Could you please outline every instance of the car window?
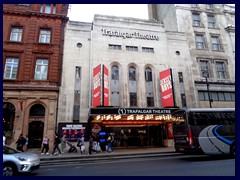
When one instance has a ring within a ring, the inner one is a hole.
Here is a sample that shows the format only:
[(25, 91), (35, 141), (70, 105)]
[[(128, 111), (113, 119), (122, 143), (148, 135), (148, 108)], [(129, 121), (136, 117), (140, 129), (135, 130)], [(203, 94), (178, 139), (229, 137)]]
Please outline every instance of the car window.
[(6, 146), (4, 146), (3, 149), (3, 154), (6, 154), (4, 155), (9, 154), (14, 154), (19, 153), (21, 152), (17, 150)]

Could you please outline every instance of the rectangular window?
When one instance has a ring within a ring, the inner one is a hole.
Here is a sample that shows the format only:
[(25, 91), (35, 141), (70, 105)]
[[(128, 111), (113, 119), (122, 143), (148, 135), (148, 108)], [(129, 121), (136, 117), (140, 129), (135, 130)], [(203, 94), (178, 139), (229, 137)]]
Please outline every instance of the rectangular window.
[(51, 4), (46, 4), (45, 7), (45, 13), (46, 13), (50, 14), (51, 12)]
[(154, 107), (154, 98), (152, 97), (147, 97), (147, 107)]
[(213, 28), (215, 28), (215, 17), (213, 16), (208, 16), (208, 27)]
[(220, 40), (219, 36), (211, 36), (212, 50), (214, 51), (218, 51), (222, 50), (220, 42)]
[(6, 60), (4, 74), (4, 79), (16, 79), (17, 77), (18, 66), (19, 60), (18, 58), (7, 58)]
[(212, 10), (213, 8), (213, 4), (206, 4), (206, 9), (208, 10)]
[(80, 93), (81, 87), (81, 67), (77, 66), (75, 68), (75, 88), (74, 89), (76, 93)]
[(43, 13), (52, 14), (50, 13), (55, 14), (56, 14), (56, 4), (41, 4), (40, 8), (40, 12)]
[(132, 107), (136, 107), (137, 105), (137, 94), (135, 93), (130, 93), (130, 106)]
[(145, 52), (154, 53), (154, 48), (146, 47), (142, 47), (142, 51)]
[(126, 50), (129, 51), (138, 51), (138, 47), (136, 46), (126, 46)]
[(46, 59), (37, 59), (36, 64), (35, 71), (35, 75), (34, 79), (37, 80), (47, 80), (48, 66), (48, 60)]
[[(235, 93), (233, 92), (223, 92), (220, 91), (216, 92), (210, 92), (210, 98), (214, 101), (235, 101)], [(209, 101), (208, 96), (208, 92), (206, 91), (199, 91), (198, 93), (198, 97), (200, 101)]]
[(201, 59), (200, 64), (200, 71), (201, 75), (200, 73), (201, 77), (205, 77), (209, 78), (210, 77), (210, 73), (209, 62), (207, 61), (202, 61)]
[(14, 41), (21, 42), (22, 40), (22, 36), (23, 28), (21, 27), (12, 27), (11, 31), (10, 40), (10, 41)]
[(196, 35), (195, 40), (196, 38), (196, 49), (206, 49), (205, 41), (204, 40), (204, 36), (202, 35)]
[(39, 43), (50, 43), (51, 35), (51, 30), (47, 29), (41, 29), (40, 32), (39, 39)]
[(122, 50), (122, 49), (121, 45), (119, 45), (109, 44), (109, 49), (112, 50)]
[(222, 79), (226, 79), (226, 75), (225, 66), (224, 62), (216, 62), (216, 68), (217, 78)]
[(178, 72), (179, 82), (183, 82), (183, 73), (182, 72)]
[(193, 26), (199, 26), (197, 27), (201, 26), (201, 24), (200, 15), (198, 14), (194, 14), (192, 15), (193, 19)]

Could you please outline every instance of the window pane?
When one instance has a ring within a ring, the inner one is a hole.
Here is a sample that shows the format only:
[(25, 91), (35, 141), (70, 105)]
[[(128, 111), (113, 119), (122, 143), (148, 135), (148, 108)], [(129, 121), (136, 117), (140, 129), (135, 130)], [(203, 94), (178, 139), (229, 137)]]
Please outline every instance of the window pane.
[(205, 44), (204, 40), (203, 35), (196, 35), (196, 48), (199, 49), (205, 49)]
[(205, 100), (204, 96), (204, 92), (198, 92), (199, 100)]
[(11, 41), (21, 41), (22, 39), (22, 28), (17, 28), (15, 27), (11, 29), (11, 33), (10, 38)]
[(225, 65), (224, 62), (216, 62), (216, 66), (217, 78), (222, 79), (226, 79)]
[(231, 93), (231, 97), (232, 101), (235, 101), (235, 93)]
[(130, 106), (137, 106), (137, 97), (136, 93), (130, 93)]
[(147, 107), (154, 107), (154, 98), (152, 97), (147, 97)]
[(218, 92), (218, 97), (220, 101), (224, 101), (225, 100), (224, 97), (224, 93), (222, 92)]
[(218, 96), (216, 92), (211, 92), (210, 95), (211, 93), (211, 97), (214, 101), (218, 101), (218, 99), (219, 101)]
[(46, 4), (45, 11), (45, 13), (51, 13), (51, 4)]
[(130, 67), (129, 70), (129, 80), (132, 81), (136, 81), (136, 72), (134, 67)]
[(226, 101), (231, 101), (231, 94), (228, 92), (226, 92), (224, 93)]
[(145, 73), (145, 80), (148, 82), (152, 82), (152, 73), (151, 68), (146, 68)]
[(6, 61), (4, 73), (4, 79), (16, 79), (17, 77), (18, 63), (19, 59), (17, 58), (7, 58)]
[(44, 29), (40, 30), (39, 42), (42, 43), (50, 43), (51, 35), (51, 31), (49, 30), (42, 30)]
[(221, 50), (220, 40), (219, 37), (213, 36), (211, 38), (212, 45), (212, 49), (217, 51)]
[(118, 67), (116, 66), (112, 66), (112, 80), (119, 80), (119, 74)]
[(46, 80), (47, 78), (48, 64), (48, 60), (38, 59), (36, 62), (35, 75), (35, 79), (38, 80)]
[(202, 77), (205, 77), (209, 78), (210, 76), (209, 64), (208, 61), (200, 61), (200, 72)]

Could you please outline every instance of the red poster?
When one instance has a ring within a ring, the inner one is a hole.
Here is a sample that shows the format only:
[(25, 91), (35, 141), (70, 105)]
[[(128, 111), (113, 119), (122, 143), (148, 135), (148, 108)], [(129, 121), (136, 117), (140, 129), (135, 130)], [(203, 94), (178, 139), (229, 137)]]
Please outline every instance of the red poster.
[(96, 66), (93, 70), (93, 80), (92, 95), (92, 107), (96, 107), (101, 105), (101, 65)]
[(109, 106), (109, 72), (107, 68), (105, 68), (107, 67), (103, 65), (104, 69), (104, 104), (102, 105), (107, 106)]
[(162, 106), (163, 108), (168, 107), (173, 107), (174, 105), (174, 98), (173, 89), (172, 78), (171, 69), (167, 69), (167, 70), (160, 72), (160, 87), (162, 95)]

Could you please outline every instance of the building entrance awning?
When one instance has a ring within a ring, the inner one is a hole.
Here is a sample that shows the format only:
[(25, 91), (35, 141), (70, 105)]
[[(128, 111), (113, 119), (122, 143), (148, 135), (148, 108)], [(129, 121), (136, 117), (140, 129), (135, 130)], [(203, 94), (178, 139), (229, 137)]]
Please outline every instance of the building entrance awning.
[(171, 113), (177, 110), (177, 108), (173, 108), (165, 109), (167, 108), (162, 109), (150, 108), (124, 108), (104, 107), (97, 107), (99, 108), (94, 108), (90, 109), (90, 115), (92, 124), (93, 123), (100, 123), (104, 125), (139, 125), (160, 124), (164, 124), (167, 122), (171, 122)]

